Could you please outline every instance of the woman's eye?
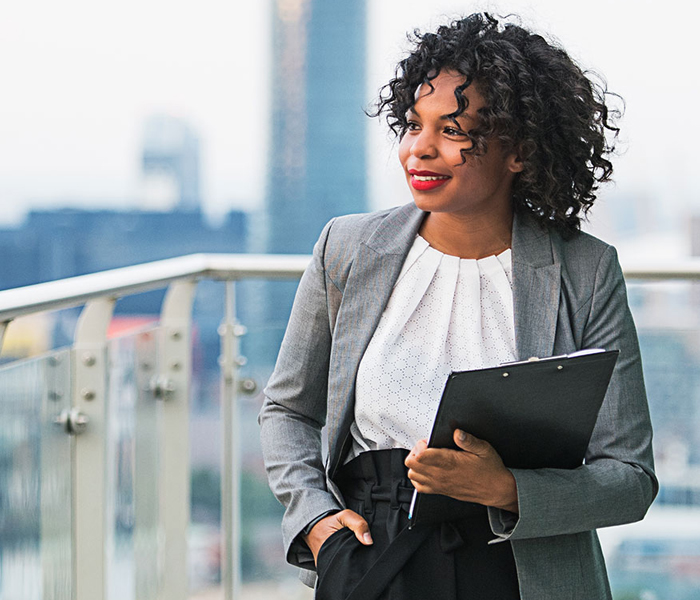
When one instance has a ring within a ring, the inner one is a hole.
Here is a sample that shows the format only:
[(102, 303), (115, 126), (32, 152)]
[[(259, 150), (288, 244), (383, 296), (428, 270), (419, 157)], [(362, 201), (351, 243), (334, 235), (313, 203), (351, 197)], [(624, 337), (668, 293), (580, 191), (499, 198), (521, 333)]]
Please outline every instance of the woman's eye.
[(463, 137), (466, 136), (466, 133), (459, 129), (451, 127), (448, 127), (444, 129), (444, 133), (449, 136), (459, 137)]
[(414, 131), (418, 129), (419, 129), (419, 124), (413, 121), (408, 121), (407, 123), (406, 130), (409, 131)]

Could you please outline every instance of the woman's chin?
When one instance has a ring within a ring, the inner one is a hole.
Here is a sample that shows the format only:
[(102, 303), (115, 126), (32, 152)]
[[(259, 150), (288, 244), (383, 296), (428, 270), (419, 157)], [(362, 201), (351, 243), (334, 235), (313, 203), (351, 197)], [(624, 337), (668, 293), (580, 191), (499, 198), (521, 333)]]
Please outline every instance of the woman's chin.
[(416, 207), (425, 212), (443, 212), (450, 210), (444, 206), (444, 203), (442, 203), (433, 198), (426, 197), (427, 194), (413, 193), (413, 200)]

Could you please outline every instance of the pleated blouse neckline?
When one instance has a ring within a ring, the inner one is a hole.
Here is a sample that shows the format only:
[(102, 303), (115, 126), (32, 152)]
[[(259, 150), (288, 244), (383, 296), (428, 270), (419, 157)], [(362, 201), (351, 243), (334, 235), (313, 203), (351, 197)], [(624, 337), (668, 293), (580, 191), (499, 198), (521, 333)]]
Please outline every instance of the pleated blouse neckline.
[(396, 447), (411, 448), (419, 438), (428, 437), (445, 382), (450, 372), (488, 367), (515, 359), (515, 349), (510, 248), (499, 254), (479, 259), (465, 259), (440, 252), (418, 235), (409, 251), (386, 308), (361, 361), (357, 375), (355, 417), (351, 430), (354, 442), (351, 457), (362, 451)]

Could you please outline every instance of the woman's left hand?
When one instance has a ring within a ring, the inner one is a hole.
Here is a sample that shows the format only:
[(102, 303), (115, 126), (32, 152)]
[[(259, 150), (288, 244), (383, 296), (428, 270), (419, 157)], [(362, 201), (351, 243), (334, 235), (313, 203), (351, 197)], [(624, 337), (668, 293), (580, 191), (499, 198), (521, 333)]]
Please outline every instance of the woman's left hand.
[(518, 513), (517, 487), (514, 476), (504, 465), (499, 455), (489, 443), (460, 430), (454, 430), (454, 441), (461, 450), (428, 448), (426, 440), (420, 440), (411, 451), (405, 462), (409, 470), (407, 475), (419, 493), (424, 493), (445, 495), (464, 501), (469, 501)]

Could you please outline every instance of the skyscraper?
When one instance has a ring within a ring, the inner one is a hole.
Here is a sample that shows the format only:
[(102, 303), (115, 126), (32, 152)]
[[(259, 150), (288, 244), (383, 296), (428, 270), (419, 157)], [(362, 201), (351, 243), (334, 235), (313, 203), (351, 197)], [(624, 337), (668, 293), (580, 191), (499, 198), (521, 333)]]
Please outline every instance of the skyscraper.
[(366, 105), (366, 20), (364, 0), (276, 0), (274, 13), (273, 52), (272, 132), (270, 145), (267, 205), (267, 251), (278, 253), (309, 253), (325, 222), (334, 216), (365, 211), (367, 207), (366, 118), (363, 109)]
[[(367, 211), (366, 118), (366, 19), (365, 0), (275, 0), (273, 32), (272, 121), (269, 156), (264, 242), (258, 245), (270, 253), (310, 253), (324, 225), (334, 216)], [(249, 367), (264, 377), (274, 362), (283, 335), (297, 282), (251, 283), (245, 285), (244, 304), (250, 305), (249, 335), (244, 339), (244, 351), (251, 360)]]

